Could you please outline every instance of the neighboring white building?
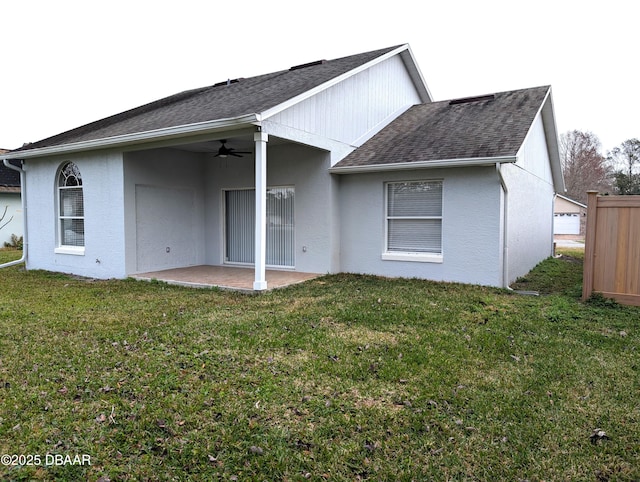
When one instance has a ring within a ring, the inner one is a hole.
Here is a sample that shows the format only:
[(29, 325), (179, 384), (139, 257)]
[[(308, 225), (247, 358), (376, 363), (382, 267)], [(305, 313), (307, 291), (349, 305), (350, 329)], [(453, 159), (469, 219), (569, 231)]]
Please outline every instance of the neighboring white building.
[(184, 92), (32, 144), (1, 157), (22, 160), (26, 169), (29, 245), (26, 267), (66, 272), (99, 278), (117, 278), (169, 268), (202, 265), (253, 265), (256, 291), (268, 288), (265, 267), (316, 273), (356, 272), (506, 286), (553, 252), (553, 193), (564, 191), (550, 87), (542, 87), (434, 103), (409, 47), (403, 45), (328, 61), (313, 62), (282, 71)]
[(586, 230), (586, 220), (587, 206), (583, 204), (562, 195), (558, 194), (555, 199), (554, 204), (554, 234), (558, 235), (585, 236)]
[[(12, 235), (19, 237), (23, 236), (23, 217), (21, 200), (20, 177), (18, 172), (7, 167), (0, 163), (0, 248), (12, 241)], [(0, 155), (9, 151), (0, 148)]]

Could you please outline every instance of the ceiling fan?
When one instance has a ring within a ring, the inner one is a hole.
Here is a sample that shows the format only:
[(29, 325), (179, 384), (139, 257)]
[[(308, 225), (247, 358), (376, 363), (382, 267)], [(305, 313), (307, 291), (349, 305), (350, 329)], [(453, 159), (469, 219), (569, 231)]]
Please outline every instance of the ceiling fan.
[(251, 151), (238, 151), (231, 147), (228, 147), (225, 145), (228, 140), (224, 139), (220, 141), (221, 145), (218, 150), (217, 154), (214, 155), (214, 157), (219, 157), (224, 158), (229, 156), (240, 157), (244, 157), (240, 154), (251, 154)]

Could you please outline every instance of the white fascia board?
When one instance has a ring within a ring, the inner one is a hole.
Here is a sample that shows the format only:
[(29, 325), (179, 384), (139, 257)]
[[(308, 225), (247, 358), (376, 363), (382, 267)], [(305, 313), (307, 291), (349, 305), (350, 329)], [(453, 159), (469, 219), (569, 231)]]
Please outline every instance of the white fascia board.
[[(517, 156), (520, 157), (526, 145), (536, 123), (538, 116), (541, 116), (544, 106), (549, 95), (549, 91), (548, 90), (534, 117), (520, 146), (518, 151)], [(544, 126), (544, 118), (543, 120), (543, 128)], [(545, 132), (545, 138), (546, 136), (546, 130)]]
[(566, 187), (562, 170), (558, 135), (552, 96), (550, 87), (546, 97), (541, 112), (549, 153), (556, 192), (566, 192)]
[(535, 120), (540, 116), (541, 117), (550, 161), (554, 188), (558, 192), (566, 192), (561, 165), (559, 149), (559, 143), (550, 86), (539, 108), (519, 149), (517, 156), (520, 157), (535, 124)]
[(222, 119), (153, 130), (73, 143), (8, 153), (0, 155), (0, 159), (23, 159), (70, 153), (82, 151), (126, 146), (150, 142), (177, 138), (197, 134), (203, 134), (216, 131), (226, 127), (233, 127), (238, 125), (259, 123), (261, 119), (258, 114), (248, 114), (248, 115), (232, 118)]
[(299, 103), (333, 86), (338, 84), (355, 75), (370, 68), (370, 67), (386, 60), (409, 49), (408, 43), (397, 48), (360, 66), (309, 90), (261, 113), (262, 118), (266, 119), (285, 110), (290, 107)]
[[(416, 86), (423, 104), (433, 102), (433, 97), (421, 71), (410, 46), (407, 43), (406, 47), (406, 51), (401, 54), (401, 57), (406, 66), (413, 81)], [(410, 64), (407, 60), (410, 59)]]
[(329, 171), (335, 174), (344, 174), (374, 172), (422, 169), (451, 168), (481, 166), (495, 166), (496, 163), (514, 163), (518, 160), (516, 156), (504, 156), (500, 157), (474, 158), (428, 161), (422, 161), (398, 163), (361, 166), (351, 166), (330, 168)]

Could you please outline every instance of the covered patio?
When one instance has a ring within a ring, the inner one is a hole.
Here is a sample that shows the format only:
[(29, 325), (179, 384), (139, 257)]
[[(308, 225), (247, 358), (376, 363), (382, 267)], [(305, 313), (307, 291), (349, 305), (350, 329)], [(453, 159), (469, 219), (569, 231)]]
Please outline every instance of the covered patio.
[[(156, 280), (177, 285), (200, 288), (207, 288), (216, 287), (224, 289), (254, 292), (254, 276), (255, 272), (253, 267), (212, 266), (201, 265), (197, 266), (142, 273), (131, 276), (135, 279), (152, 281)], [(322, 276), (323, 274), (281, 270), (266, 270), (266, 279), (268, 283), (268, 289), (280, 288), (299, 283)]]

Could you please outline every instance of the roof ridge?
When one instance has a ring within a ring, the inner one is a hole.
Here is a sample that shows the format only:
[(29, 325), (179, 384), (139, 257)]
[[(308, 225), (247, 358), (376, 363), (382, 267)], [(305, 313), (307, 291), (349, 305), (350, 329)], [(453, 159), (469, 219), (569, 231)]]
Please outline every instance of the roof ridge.
[(468, 99), (478, 98), (492, 96), (499, 96), (501, 95), (515, 93), (540, 89), (550, 89), (552, 85), (538, 85), (538, 86), (500, 91), (482, 94), (467, 96), (450, 98), (437, 101), (433, 102), (449, 102), (462, 101)]

